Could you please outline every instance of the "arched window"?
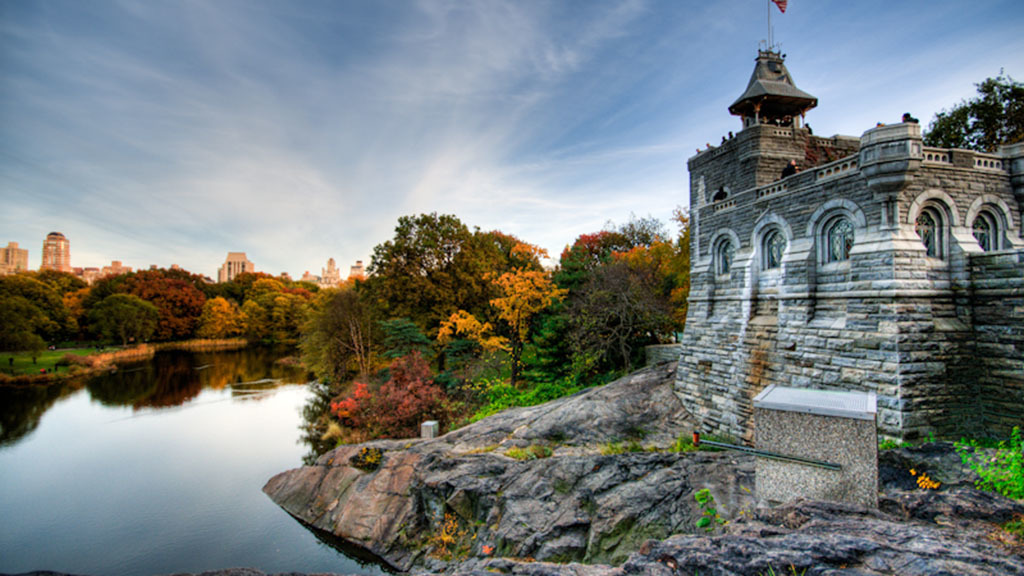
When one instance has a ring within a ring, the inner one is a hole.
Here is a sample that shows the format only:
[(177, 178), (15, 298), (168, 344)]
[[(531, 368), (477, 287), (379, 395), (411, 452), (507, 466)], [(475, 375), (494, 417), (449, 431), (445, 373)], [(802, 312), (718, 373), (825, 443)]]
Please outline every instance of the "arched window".
[(824, 241), (825, 246), (824, 259), (826, 263), (845, 261), (849, 259), (851, 250), (854, 242), (854, 227), (848, 217), (841, 216), (832, 220), (825, 228)]
[(1000, 250), (999, 241), (1000, 237), (998, 221), (992, 213), (986, 210), (982, 210), (975, 219), (972, 225), (972, 232), (983, 251)]
[(764, 270), (776, 269), (781, 267), (783, 255), (785, 251), (787, 244), (785, 237), (779, 229), (773, 227), (764, 237), (762, 248), (762, 266)]
[(722, 201), (728, 198), (728, 192), (725, 187), (720, 187), (713, 197), (713, 202), (717, 202)]
[(715, 262), (716, 274), (729, 274), (735, 253), (735, 248), (730, 240), (727, 238), (720, 241), (716, 247), (715, 256)]
[(937, 258), (944, 258), (946, 253), (945, 250), (945, 236), (942, 213), (935, 206), (925, 206), (921, 211), (915, 222), (915, 231), (919, 236), (926, 249), (927, 256)]

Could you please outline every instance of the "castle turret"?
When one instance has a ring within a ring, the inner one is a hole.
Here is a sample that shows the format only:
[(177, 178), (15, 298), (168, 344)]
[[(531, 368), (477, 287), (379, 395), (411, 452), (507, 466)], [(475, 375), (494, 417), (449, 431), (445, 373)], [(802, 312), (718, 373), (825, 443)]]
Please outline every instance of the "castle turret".
[(759, 50), (755, 68), (745, 91), (729, 108), (730, 113), (742, 118), (744, 128), (759, 124), (769, 124), (799, 127), (802, 118), (807, 111), (817, 106), (817, 98), (797, 88), (784, 64), (783, 57), (780, 53), (769, 50)]

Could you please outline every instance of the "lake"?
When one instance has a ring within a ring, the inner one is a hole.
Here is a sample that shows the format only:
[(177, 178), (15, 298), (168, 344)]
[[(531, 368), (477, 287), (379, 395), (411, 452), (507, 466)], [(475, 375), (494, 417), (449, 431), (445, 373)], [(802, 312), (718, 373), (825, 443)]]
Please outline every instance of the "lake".
[(97, 576), (164, 574), (250, 566), (269, 573), (290, 571), (381, 574), (379, 567), (361, 562), (320, 539), (268, 499), (260, 489), (273, 474), (301, 465), (312, 450), (302, 431), (302, 409), (316, 396), (303, 370), (274, 362), (286, 352), (254, 347), (246, 350), (210, 353), (160, 352), (152, 361), (123, 367), (118, 371), (82, 383), (0, 390), (0, 573), (50, 570)]

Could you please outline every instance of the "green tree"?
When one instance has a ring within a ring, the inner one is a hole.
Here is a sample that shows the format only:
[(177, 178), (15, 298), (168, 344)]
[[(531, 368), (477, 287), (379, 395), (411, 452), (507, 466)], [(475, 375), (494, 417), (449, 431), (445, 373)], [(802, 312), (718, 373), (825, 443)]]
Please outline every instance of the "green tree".
[(19, 351), (23, 350), (32, 351), (36, 353), (45, 348), (45, 342), (39, 334), (50, 332), (55, 329), (53, 323), (40, 308), (22, 296), (14, 295), (0, 295), (0, 327), (0, 350), (9, 351)]
[(419, 326), (408, 318), (395, 318), (377, 323), (381, 333), (381, 340), (382, 356), (393, 360), (416, 352), (425, 358), (433, 354), (432, 343), (423, 333)]
[[(0, 277), (0, 306), (16, 306), (20, 314), (27, 314), (30, 331), (45, 341), (59, 341), (71, 336), (77, 332), (77, 324), (65, 305), (59, 292), (49, 285), (37, 279), (32, 272)], [(25, 305), (30, 306), (36, 310), (30, 311)], [(3, 324), (3, 330), (8, 330), (7, 325)], [(24, 301), (17, 301), (18, 297)]]
[(48, 285), (56, 291), (59, 295), (63, 296), (69, 293), (77, 291), (87, 287), (88, 285), (84, 280), (72, 274), (55, 270), (49, 269), (33, 273), (36, 279)]
[(258, 339), (280, 342), (293, 342), (299, 339), (302, 326), (306, 319), (308, 303), (312, 298), (312, 294), (303, 288), (290, 288), (286, 282), (272, 278), (262, 278), (255, 281), (248, 290), (248, 296), (242, 308), (248, 319), (247, 331), (251, 335), (260, 334)]
[(386, 318), (409, 318), (430, 334), (436, 333), (439, 323), (461, 308), (463, 286), (458, 283), (457, 259), (472, 236), (467, 227), (455, 216), (432, 213), (415, 216), (404, 216), (399, 219), (394, 238), (375, 247), (368, 270), (367, 286), (371, 296)]
[(265, 308), (255, 301), (250, 299), (245, 301), (241, 308), (243, 323), (243, 332), (249, 341), (263, 341), (269, 339), (270, 335), (270, 324), (268, 314)]
[(646, 344), (656, 343), (659, 335), (671, 332), (673, 325), (669, 301), (659, 290), (653, 274), (636, 273), (624, 258), (602, 267), (592, 275), (569, 304), (569, 340), (573, 355), (574, 372), (583, 375), (593, 374), (612, 369), (628, 371), (638, 359), (638, 354)]
[(301, 345), (304, 361), (318, 377), (335, 384), (343, 382), (355, 372), (362, 378), (369, 377), (372, 367), (375, 332), (371, 309), (361, 300), (358, 291), (350, 286), (341, 288), (320, 291), (312, 304), (311, 310), (303, 330)]
[(925, 145), (946, 148), (962, 148), (994, 153), (1000, 146), (1024, 141), (1024, 85), (1001, 72), (999, 76), (987, 79), (976, 85), (978, 93), (976, 97), (963, 101), (949, 110), (944, 110), (936, 115), (923, 136)]
[(136, 296), (128, 294), (114, 294), (106, 298), (91, 310), (90, 315), (91, 324), (99, 330), (106, 337), (112, 339), (120, 339), (122, 345), (126, 345), (131, 341), (143, 341), (152, 336), (157, 327), (160, 317), (160, 312), (156, 306)]

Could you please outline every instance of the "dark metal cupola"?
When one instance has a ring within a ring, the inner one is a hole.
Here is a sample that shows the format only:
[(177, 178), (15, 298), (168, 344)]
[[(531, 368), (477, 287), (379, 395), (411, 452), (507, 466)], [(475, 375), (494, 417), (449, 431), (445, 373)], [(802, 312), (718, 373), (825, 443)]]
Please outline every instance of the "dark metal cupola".
[(744, 128), (759, 124), (770, 124), (799, 127), (801, 119), (807, 111), (817, 106), (817, 98), (797, 88), (784, 64), (783, 57), (779, 52), (770, 50), (759, 50), (755, 68), (745, 91), (729, 108), (730, 113), (742, 118)]

